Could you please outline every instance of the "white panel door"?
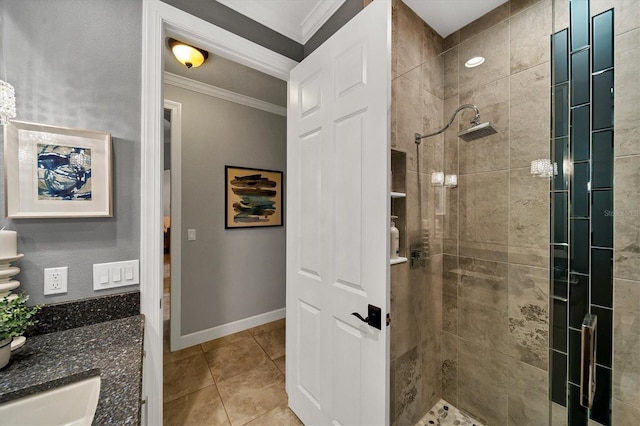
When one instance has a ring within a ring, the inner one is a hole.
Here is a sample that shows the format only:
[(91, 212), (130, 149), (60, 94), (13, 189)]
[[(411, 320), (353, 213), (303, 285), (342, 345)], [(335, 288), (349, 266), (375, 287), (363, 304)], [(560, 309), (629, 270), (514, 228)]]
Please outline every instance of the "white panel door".
[[(389, 203), (388, 173), (390, 162), (390, 78), (391, 6), (389, 0), (376, 0), (292, 70), (289, 82), (288, 116), (287, 213), (287, 302), (286, 383), (290, 406), (306, 425), (380, 425), (389, 423), (389, 337), (385, 319), (389, 304)], [(369, 303), (382, 309), (382, 326), (380, 331), (350, 314), (356, 312), (366, 317)]]

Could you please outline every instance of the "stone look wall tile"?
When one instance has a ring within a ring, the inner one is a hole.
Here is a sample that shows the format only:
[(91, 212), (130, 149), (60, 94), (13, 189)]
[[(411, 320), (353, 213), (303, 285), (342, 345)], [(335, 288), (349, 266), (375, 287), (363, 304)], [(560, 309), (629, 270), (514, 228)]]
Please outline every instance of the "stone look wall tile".
[(613, 400), (612, 421), (612, 425), (632, 425), (637, 424), (637, 422), (640, 417), (640, 408), (633, 407), (618, 400), (614, 398)]
[(614, 283), (614, 348), (613, 371), (613, 386), (614, 398), (636, 409), (640, 409), (640, 335), (638, 328), (640, 321), (640, 282), (616, 279)]
[(510, 359), (508, 367), (509, 371), (508, 394), (508, 424), (511, 426), (519, 426), (541, 425), (548, 424), (548, 412), (549, 408), (548, 389), (548, 376), (547, 371), (536, 368), (515, 359)]
[[(549, 38), (552, 26), (551, 5), (551, 1), (545, 1), (537, 4), (512, 17), (510, 24), (510, 65), (511, 75), (529, 68), (549, 61), (550, 57)], [(544, 109), (548, 112), (548, 108)]]
[(532, 6), (541, 1), (542, 0), (510, 0), (510, 12), (511, 16), (513, 16), (526, 9)]
[(458, 363), (457, 346), (458, 338), (456, 335), (445, 332), (442, 332), (442, 350), (441, 354), (442, 360), (442, 398), (457, 407), (458, 405), (458, 399), (457, 384), (458, 380), (457, 375)]
[(614, 168), (615, 172), (614, 205), (614, 277), (619, 278), (637, 280), (640, 276), (640, 191), (640, 156), (616, 158)]
[[(614, 117), (615, 123), (614, 132), (615, 156), (640, 154), (640, 104), (637, 97), (640, 92), (640, 69), (638, 65), (640, 61), (640, 51), (638, 47), (640, 43), (640, 29), (636, 29), (615, 37), (614, 58), (615, 67), (614, 76), (615, 93), (614, 102)], [(614, 20), (618, 20), (618, 13), (616, 9)]]
[[(491, 121), (498, 132), (492, 135), (469, 142), (460, 141), (459, 148), (459, 160), (460, 174), (474, 173), (497, 170), (505, 170), (509, 168), (509, 133), (510, 129), (509, 108), (509, 78), (504, 78), (467, 91), (461, 91), (459, 100), (461, 104), (473, 104), (477, 106), (480, 112), (480, 122)], [(470, 127), (470, 121), (476, 116), (472, 109), (466, 109), (459, 114), (459, 131)]]
[[(509, 25), (508, 21), (497, 25), (479, 35), (468, 40), (462, 43), (458, 46), (459, 56), (458, 66), (459, 70), (459, 91), (465, 92), (478, 87), (508, 76), (510, 72), (509, 57), (510, 44), (509, 41)], [(473, 68), (466, 68), (464, 65), (466, 61), (475, 56), (483, 56), (486, 60), (481, 66)]]
[(545, 371), (548, 370), (548, 357), (549, 315), (548, 305), (549, 289), (549, 270), (545, 268), (536, 268), (510, 264), (508, 281), (509, 327), (511, 350), (511, 355), (516, 359)]
[(508, 357), (488, 346), (470, 342), (464, 339), (458, 339), (458, 408), (473, 414), (475, 418), (485, 425), (506, 425), (508, 420)]
[(402, 75), (418, 66), (422, 64), (423, 60), (422, 56), (423, 50), (423, 23), (415, 14), (412, 10), (401, 1), (398, 0), (393, 2), (393, 8), (396, 25), (396, 56), (394, 59), (396, 63), (395, 69), (398, 75)]
[(550, 122), (549, 112), (550, 100), (550, 66), (548, 62), (511, 76), (510, 81), (510, 168), (529, 167), (532, 160), (543, 158), (550, 158), (549, 148)]
[(458, 95), (458, 89), (459, 67), (458, 48), (454, 48), (443, 54), (443, 68), (444, 72), (443, 81), (443, 95), (445, 99)]
[(423, 410), (421, 381), (423, 380), (422, 375), (422, 367), (421, 352), (418, 347), (414, 347), (392, 362), (392, 368), (394, 379), (392, 383), (393, 391), (393, 400), (392, 404), (393, 408), (391, 415), (393, 425), (400, 425), (415, 424), (422, 414)]
[(459, 226), (461, 250), (464, 242), (477, 242), (501, 245), (506, 247), (508, 243), (508, 201), (509, 194), (508, 189), (508, 171), (497, 171), (493, 172), (459, 176), (459, 185), (458, 190), (460, 198)]
[(510, 16), (510, 6), (509, 2), (506, 2), (460, 29), (460, 42), (467, 40), (494, 26), (499, 23), (504, 21)]
[(468, 341), (485, 344), (490, 344), (492, 348), (504, 354), (509, 353), (508, 312), (508, 271), (506, 263), (459, 257), (459, 268), (455, 271), (460, 276), (458, 286), (458, 335)]
[(458, 331), (458, 310), (457, 306), (458, 288), (458, 282), (460, 275), (455, 272), (458, 268), (457, 262), (458, 256), (443, 255), (443, 330), (453, 334), (457, 335)]
[(535, 267), (539, 262), (540, 257), (544, 261), (548, 260), (549, 223), (550, 219), (548, 194), (549, 188), (549, 180), (532, 176), (528, 167), (523, 169), (514, 169), (510, 170), (509, 201), (509, 238), (510, 254), (515, 252), (514, 248), (534, 249), (525, 251), (539, 256), (532, 256), (528, 259), (523, 256), (517, 259), (523, 263), (532, 263)]
[(415, 151), (414, 134), (423, 128), (423, 118), (422, 114), (423, 108), (423, 102), (420, 96), (422, 92), (419, 84), (401, 76), (393, 81), (392, 88), (396, 102), (395, 106), (396, 112), (396, 147), (404, 151), (411, 152)]
[(554, 16), (553, 23), (554, 27), (552, 31), (557, 32), (569, 27), (569, 0), (554, 0), (553, 7), (553, 12)]

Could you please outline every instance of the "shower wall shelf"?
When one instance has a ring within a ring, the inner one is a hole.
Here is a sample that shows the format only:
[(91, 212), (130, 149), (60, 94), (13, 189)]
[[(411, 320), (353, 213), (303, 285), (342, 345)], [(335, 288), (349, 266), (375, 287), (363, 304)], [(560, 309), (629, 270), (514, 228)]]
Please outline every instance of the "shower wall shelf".
[(406, 221), (407, 214), (406, 213), (406, 152), (391, 149), (391, 165), (392, 179), (390, 191), (391, 205), (391, 214), (397, 216), (395, 220), (395, 225), (398, 229), (400, 238), (399, 245), (399, 258), (390, 259), (390, 265), (402, 264), (407, 262)]

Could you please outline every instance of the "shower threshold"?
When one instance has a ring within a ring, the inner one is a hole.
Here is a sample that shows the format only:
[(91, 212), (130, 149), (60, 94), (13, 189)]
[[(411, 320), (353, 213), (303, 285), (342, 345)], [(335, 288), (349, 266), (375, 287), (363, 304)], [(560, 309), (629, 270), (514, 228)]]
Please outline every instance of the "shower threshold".
[(450, 426), (484, 426), (479, 422), (466, 414), (465, 414), (452, 405), (441, 398), (415, 426), (429, 426), (433, 425)]

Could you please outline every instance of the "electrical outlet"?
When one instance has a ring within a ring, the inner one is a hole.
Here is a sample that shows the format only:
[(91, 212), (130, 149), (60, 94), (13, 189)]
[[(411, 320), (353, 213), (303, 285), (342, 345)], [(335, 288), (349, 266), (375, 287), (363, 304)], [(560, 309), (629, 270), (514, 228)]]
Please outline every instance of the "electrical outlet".
[(56, 268), (44, 268), (44, 295), (67, 293), (67, 285), (68, 267), (60, 267)]

